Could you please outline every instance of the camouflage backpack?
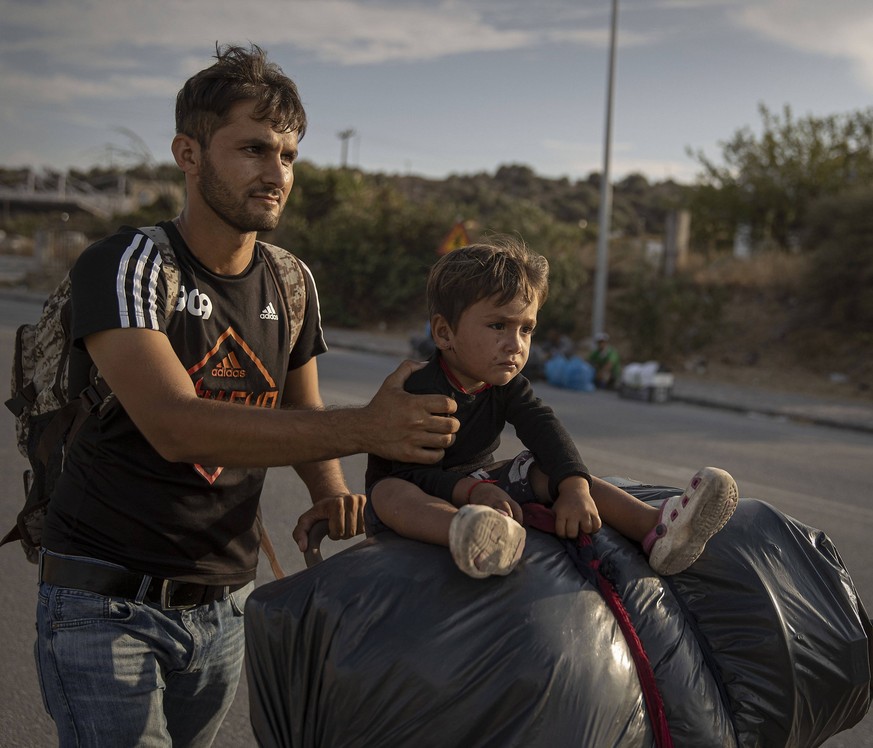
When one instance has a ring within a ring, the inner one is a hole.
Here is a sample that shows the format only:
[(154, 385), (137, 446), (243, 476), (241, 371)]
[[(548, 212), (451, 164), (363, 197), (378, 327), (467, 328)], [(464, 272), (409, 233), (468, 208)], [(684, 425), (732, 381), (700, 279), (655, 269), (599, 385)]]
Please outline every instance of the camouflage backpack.
[[(62, 469), (66, 450), (82, 424), (92, 413), (103, 414), (112, 406), (113, 397), (108, 387), (95, 371), (91, 372), (89, 388), (72, 398), (69, 393), (69, 358), (72, 344), (71, 331), (71, 283), (69, 273), (45, 301), (41, 315), (37, 323), (21, 325), (16, 332), (11, 385), (11, 397), (5, 404), (16, 418), (18, 449), (31, 465), (23, 473), (25, 502), (15, 525), (0, 541), (0, 545), (19, 539), (29, 561), (37, 562), (41, 545), (42, 527), (51, 494)], [(156, 226), (139, 229), (151, 239), (161, 252), (162, 268), (168, 286), (166, 318), (173, 312), (179, 285), (178, 268), (175, 255), (164, 232)]]
[[(18, 449), (31, 465), (24, 472), (25, 503), (17, 518), (16, 524), (0, 541), (0, 545), (19, 539), (29, 561), (38, 562), (43, 523), (52, 492), (63, 467), (65, 453), (81, 426), (90, 415), (104, 415), (113, 405), (114, 397), (105, 382), (93, 367), (89, 379), (89, 386), (76, 396), (69, 397), (69, 357), (71, 349), (71, 282), (68, 274), (46, 300), (37, 323), (21, 325), (16, 334), (11, 383), (11, 398), (4, 403), (16, 417)], [(302, 272), (296, 258), (284, 250), (259, 242), (286, 308), (286, 320), (301, 320), (303, 294), (295, 293)], [(161, 268), (167, 287), (165, 319), (169, 320), (179, 301), (180, 291), (179, 269), (175, 253), (164, 230), (159, 227), (140, 227), (139, 231), (146, 235), (160, 250), (162, 261)], [(297, 335), (291, 330), (292, 345)]]

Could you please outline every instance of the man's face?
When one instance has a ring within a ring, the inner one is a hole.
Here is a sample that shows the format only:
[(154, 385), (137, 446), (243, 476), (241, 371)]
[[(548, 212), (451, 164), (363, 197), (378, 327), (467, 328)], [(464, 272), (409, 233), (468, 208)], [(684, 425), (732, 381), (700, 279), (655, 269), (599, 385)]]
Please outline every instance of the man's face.
[(521, 296), (506, 305), (497, 305), (493, 297), (478, 301), (463, 312), (454, 331), (448, 327), (449, 345), (443, 352), (444, 359), (465, 389), (484, 383), (497, 386), (506, 384), (521, 372), (528, 359), (532, 334), (537, 322), (537, 303), (527, 303)]
[(204, 202), (227, 224), (242, 233), (273, 230), (278, 223), (293, 183), (293, 164), (297, 154), (298, 137), (296, 132), (276, 133), (267, 121), (258, 121), (252, 118), (254, 102), (242, 101), (233, 106), (228, 124), (215, 131), (207, 147), (203, 149), (198, 184)]

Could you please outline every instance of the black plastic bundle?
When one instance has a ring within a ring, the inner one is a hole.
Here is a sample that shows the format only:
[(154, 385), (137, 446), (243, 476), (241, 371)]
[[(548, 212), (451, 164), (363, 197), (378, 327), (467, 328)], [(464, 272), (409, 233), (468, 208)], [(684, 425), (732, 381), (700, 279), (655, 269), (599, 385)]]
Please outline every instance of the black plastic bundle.
[[(246, 609), (247, 670), (253, 730), (261, 746), (328, 747), (526, 746), (640, 747), (656, 745), (639, 678), (624, 636), (599, 591), (578, 572), (560, 539), (530, 528), (523, 560), (511, 576), (474, 580), (457, 571), (447, 550), (383, 533), (294, 576), (259, 587), (250, 597)], [(593, 536), (595, 554), (621, 598), (652, 665), (674, 745), (683, 748), (723, 746), (812, 747), (863, 719), (871, 702), (871, 623), (835, 547), (824, 534), (798, 522), (758, 499), (741, 499), (735, 515), (688, 571), (665, 579), (652, 572), (639, 546), (606, 527)], [(639, 486), (627, 490), (655, 503), (677, 489)]]

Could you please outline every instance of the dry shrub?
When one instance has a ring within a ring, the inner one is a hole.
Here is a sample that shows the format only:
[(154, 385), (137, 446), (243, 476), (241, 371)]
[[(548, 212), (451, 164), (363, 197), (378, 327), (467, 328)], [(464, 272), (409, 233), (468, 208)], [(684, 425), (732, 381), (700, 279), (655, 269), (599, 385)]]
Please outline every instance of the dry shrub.
[(689, 271), (696, 281), (704, 284), (722, 286), (733, 289), (761, 290), (799, 293), (808, 270), (810, 261), (808, 256), (777, 251), (762, 251), (745, 258), (725, 256), (704, 264), (699, 257)]

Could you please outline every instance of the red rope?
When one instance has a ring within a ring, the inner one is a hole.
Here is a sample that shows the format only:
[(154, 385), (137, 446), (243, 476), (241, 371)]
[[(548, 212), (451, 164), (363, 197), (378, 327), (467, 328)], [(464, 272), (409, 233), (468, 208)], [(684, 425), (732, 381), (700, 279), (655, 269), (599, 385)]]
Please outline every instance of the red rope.
[[(577, 542), (577, 547), (585, 550), (588, 557), (588, 570), (579, 569), (592, 578), (616, 619), (628, 645), (634, 662), (653, 729), (656, 746), (660, 748), (672, 748), (673, 744), (668, 725), (663, 701), (647, 654), (620, 597), (611, 583), (600, 571), (600, 560), (594, 554), (593, 545), (590, 536), (580, 532)], [(555, 535), (555, 517), (553, 511), (539, 504), (523, 504), (524, 525)]]

